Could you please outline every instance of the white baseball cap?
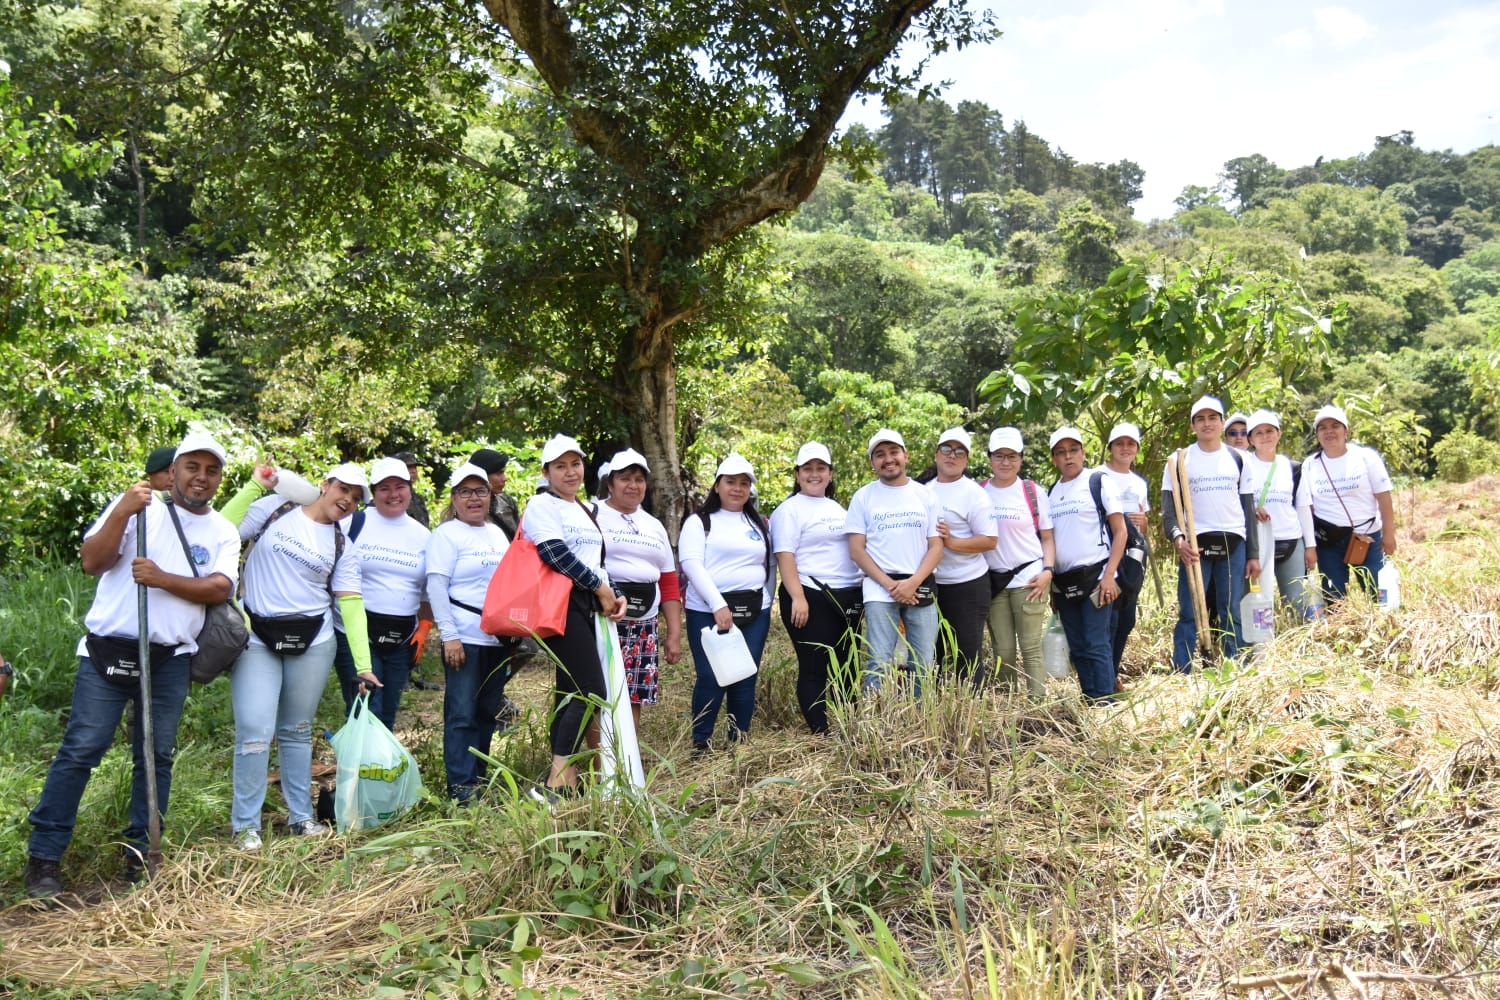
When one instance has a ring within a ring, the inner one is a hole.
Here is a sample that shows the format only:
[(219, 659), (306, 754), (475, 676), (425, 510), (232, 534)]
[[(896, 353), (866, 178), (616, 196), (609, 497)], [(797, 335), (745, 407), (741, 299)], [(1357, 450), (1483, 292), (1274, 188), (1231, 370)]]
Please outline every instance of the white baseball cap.
[(794, 467), (799, 468), (808, 462), (814, 460), (820, 460), (832, 467), (830, 450), (824, 445), (817, 442), (806, 442), (799, 450), (796, 456)]
[(457, 489), (467, 478), (478, 478), (487, 488), (489, 482), (488, 473), (480, 466), (471, 462), (465, 462), (454, 469), (449, 480), (449, 486), (450, 492)]
[(1279, 417), (1275, 412), (1262, 408), (1253, 412), (1247, 419), (1247, 429), (1252, 432), (1260, 426), (1269, 425), (1279, 430), (1281, 426)]
[(1066, 440), (1073, 440), (1083, 445), (1084, 440), (1082, 434), (1077, 428), (1070, 426), (1063, 426), (1054, 431), (1049, 438), (1049, 451), (1057, 446), (1059, 442)]
[(544, 466), (568, 453), (576, 453), (582, 458), (584, 454), (582, 447), (574, 437), (558, 434), (547, 440), (543, 446), (541, 453), (541, 464)]
[(731, 452), (720, 463), (715, 473), (715, 478), (731, 475), (747, 475), (753, 484), (756, 478), (751, 463), (737, 452)]
[(597, 479), (601, 481), (610, 475), (613, 469), (613, 464), (611, 460), (607, 460), (599, 466), (597, 473)]
[(1247, 415), (1239, 411), (1235, 411), (1228, 416), (1225, 421), (1226, 426), (1236, 423), (1247, 423), (1248, 419)]
[(1349, 429), (1349, 422), (1344, 409), (1336, 405), (1329, 404), (1322, 407), (1317, 411), (1313, 423), (1314, 430), (1325, 419), (1333, 419), (1344, 425), (1345, 429)]
[(1225, 413), (1222, 403), (1218, 398), (1211, 395), (1204, 395), (1194, 402), (1190, 411), (1190, 418), (1206, 410), (1216, 413), (1222, 417)]
[(405, 463), (399, 459), (391, 457), (386, 457), (378, 460), (374, 463), (371, 474), (371, 484), (378, 484), (389, 478), (395, 478), (410, 483), (410, 474)]
[(946, 430), (942, 433), (937, 441), (939, 445), (946, 443), (953, 442), (961, 444), (967, 452), (972, 450), (972, 438), (968, 431), (960, 426)]
[(649, 465), (644, 455), (633, 449), (627, 448), (614, 454), (607, 464), (609, 473), (616, 471), (622, 471), (632, 466), (639, 466), (648, 476), (650, 472)]
[(875, 449), (880, 443), (893, 443), (906, 450), (904, 439), (900, 433), (892, 429), (882, 428), (871, 437), (867, 447), (867, 457), (872, 456)]
[(1137, 425), (1129, 422), (1122, 422), (1115, 425), (1111, 430), (1106, 445), (1111, 445), (1120, 438), (1128, 438), (1140, 445), (1141, 439), (1141, 434)]
[(355, 463), (343, 463), (330, 470), (324, 477), (325, 481), (334, 480), (349, 486), (357, 486), (361, 488), (364, 501), (368, 503), (371, 499), (371, 493), (368, 480), (363, 467)]
[(1023, 451), (1023, 439), (1019, 428), (1008, 426), (994, 429), (989, 437), (988, 450), (990, 454), (1003, 448), (1007, 448), (1018, 453)]
[(177, 457), (196, 451), (204, 451), (216, 456), (223, 465), (227, 460), (227, 455), (225, 450), (210, 433), (200, 431), (195, 431), (187, 434), (179, 444), (174, 455), (174, 462)]

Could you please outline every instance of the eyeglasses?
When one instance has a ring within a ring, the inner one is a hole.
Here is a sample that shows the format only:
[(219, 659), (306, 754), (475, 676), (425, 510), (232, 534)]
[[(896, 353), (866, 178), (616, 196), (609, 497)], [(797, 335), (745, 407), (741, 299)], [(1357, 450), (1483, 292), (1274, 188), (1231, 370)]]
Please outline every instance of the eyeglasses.
[(1021, 461), (1022, 455), (1013, 453), (991, 453), (990, 457), (993, 462), (1000, 463), (1017, 463)]
[(1243, 438), (1248, 437), (1248, 431), (1244, 430), (1229, 430), (1225, 432), (1225, 436), (1233, 438)]
[(454, 495), (460, 499), (479, 498), (488, 498), (491, 494), (490, 488), (482, 487), (469, 488), (465, 487), (454, 490)]
[(630, 529), (632, 533), (637, 535), (641, 534), (640, 529), (635, 525), (631, 516), (627, 514), (621, 513), (620, 516), (624, 522)]
[(939, 453), (945, 456), (951, 456), (966, 457), (969, 453), (968, 449), (958, 445), (942, 444), (937, 449)]

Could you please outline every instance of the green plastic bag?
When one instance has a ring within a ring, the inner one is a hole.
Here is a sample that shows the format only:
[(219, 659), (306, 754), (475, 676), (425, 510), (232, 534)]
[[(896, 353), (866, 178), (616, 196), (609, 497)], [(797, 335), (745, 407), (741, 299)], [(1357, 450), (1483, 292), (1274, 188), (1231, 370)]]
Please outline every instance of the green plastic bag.
[(417, 762), (388, 729), (368, 708), (368, 693), (355, 698), (346, 722), (330, 739), (336, 754), (335, 816), (338, 831), (375, 827), (401, 814), (421, 797), (422, 785)]

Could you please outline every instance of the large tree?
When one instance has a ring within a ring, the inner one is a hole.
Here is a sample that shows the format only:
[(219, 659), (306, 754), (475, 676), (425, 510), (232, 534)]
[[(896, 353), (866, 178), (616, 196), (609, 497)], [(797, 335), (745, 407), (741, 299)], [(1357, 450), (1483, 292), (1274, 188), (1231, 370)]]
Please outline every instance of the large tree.
[[(681, 510), (676, 370), (694, 338), (719, 334), (732, 317), (716, 307), (743, 263), (754, 225), (796, 209), (816, 187), (845, 109), (859, 95), (891, 96), (915, 86), (928, 53), (992, 38), (990, 17), (971, 12), (967, 0), (815, 0), (793, 4), (485, 0), (490, 26), (476, 21), (467, 7), (431, 2), (334, 8), (317, 0), (222, 0), (215, 23), (228, 44), (224, 90), (235, 97), (210, 134), (239, 136), (226, 145), (266, 216), (313, 216), (348, 245), (357, 230), (367, 271), (381, 255), (369, 228), (347, 218), (367, 212), (401, 217), (396, 236), (417, 245), (401, 266), (451, 297), (422, 322), (428, 331), (479, 339), (523, 368), (547, 367), (566, 384), (554, 387), (615, 408), (620, 430), (644, 451), (657, 474), (658, 505), (671, 522)], [(471, 126), (477, 113), (495, 114), (501, 138), (479, 150)], [(892, 58), (904, 42), (912, 42), (916, 61)], [(422, 182), (445, 196), (412, 192)]]

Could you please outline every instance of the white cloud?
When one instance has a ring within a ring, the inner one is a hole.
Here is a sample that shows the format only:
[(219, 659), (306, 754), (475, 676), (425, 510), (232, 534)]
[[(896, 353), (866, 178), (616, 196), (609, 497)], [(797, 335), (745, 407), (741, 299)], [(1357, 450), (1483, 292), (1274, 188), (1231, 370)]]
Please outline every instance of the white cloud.
[(1357, 44), (1371, 34), (1374, 29), (1368, 21), (1356, 12), (1343, 7), (1328, 7), (1315, 10), (1313, 16), (1316, 28), (1326, 39), (1337, 47), (1343, 48)]
[(1306, 29), (1297, 28), (1286, 32), (1276, 39), (1276, 45), (1282, 48), (1294, 50), (1305, 50), (1310, 48), (1312, 44), (1312, 36)]

